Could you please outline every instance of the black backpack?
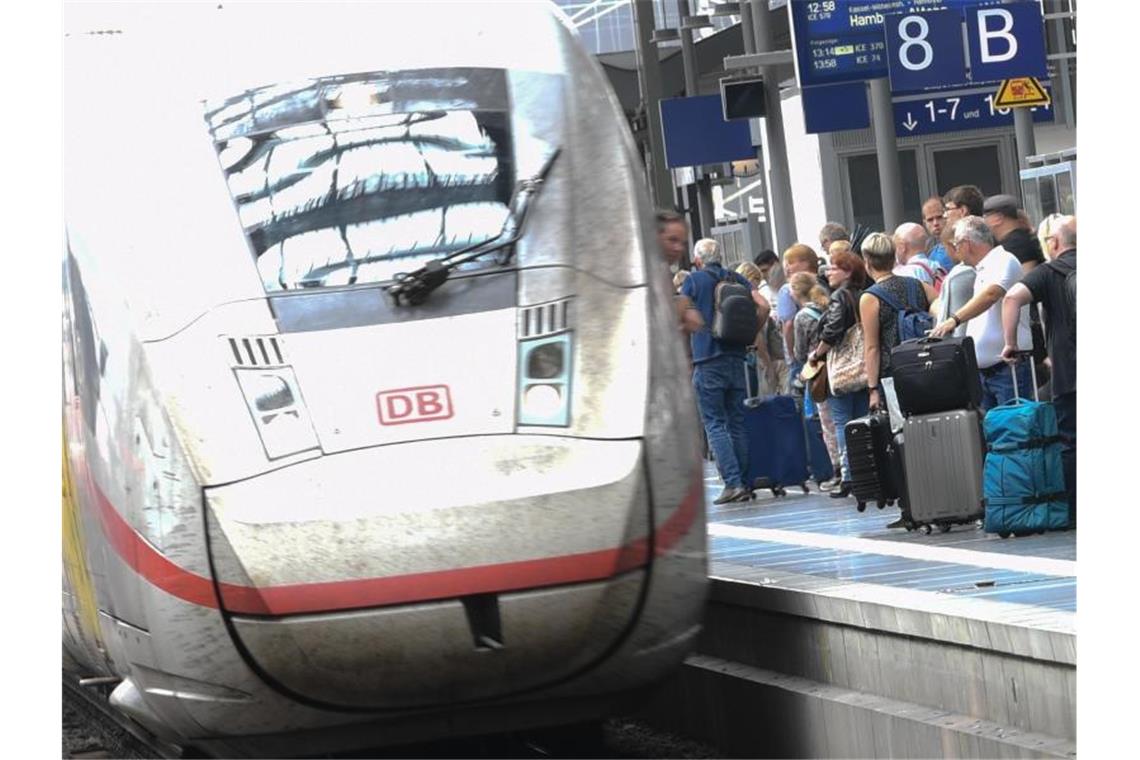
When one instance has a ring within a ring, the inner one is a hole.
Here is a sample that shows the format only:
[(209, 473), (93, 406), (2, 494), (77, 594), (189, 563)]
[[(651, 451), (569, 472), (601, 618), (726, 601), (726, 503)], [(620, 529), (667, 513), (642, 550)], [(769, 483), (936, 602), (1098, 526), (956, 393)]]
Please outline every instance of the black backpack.
[(726, 271), (724, 276), (720, 281), (715, 283), (714, 298), (714, 316), (711, 332), (713, 337), (730, 348), (743, 348), (753, 343), (760, 327), (756, 306), (749, 287), (734, 281), (730, 272)]

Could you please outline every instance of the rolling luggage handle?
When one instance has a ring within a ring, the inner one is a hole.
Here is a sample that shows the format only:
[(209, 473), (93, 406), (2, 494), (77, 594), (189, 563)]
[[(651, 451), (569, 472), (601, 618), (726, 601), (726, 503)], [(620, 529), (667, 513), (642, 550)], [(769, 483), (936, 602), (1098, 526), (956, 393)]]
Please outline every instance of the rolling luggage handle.
[(1032, 350), (1027, 351), (1019, 351), (1014, 354), (1015, 361), (1010, 364), (1011, 375), (1013, 380), (1013, 387), (1015, 400), (1021, 401), (1018, 385), (1016, 368), (1022, 359), (1029, 357), (1029, 365), (1031, 369), (1031, 373), (1034, 397), (1034, 401), (1040, 402), (1035, 364)]
[(743, 369), (745, 377), (745, 385), (746, 395), (743, 403), (746, 408), (753, 409), (759, 406), (760, 402), (759, 393), (759, 361), (756, 362), (757, 372), (757, 384), (756, 393), (753, 393), (751, 386), (751, 377), (749, 371), (749, 364), (747, 360), (748, 354), (755, 354), (756, 349), (754, 345), (746, 348), (746, 359), (743, 365)]

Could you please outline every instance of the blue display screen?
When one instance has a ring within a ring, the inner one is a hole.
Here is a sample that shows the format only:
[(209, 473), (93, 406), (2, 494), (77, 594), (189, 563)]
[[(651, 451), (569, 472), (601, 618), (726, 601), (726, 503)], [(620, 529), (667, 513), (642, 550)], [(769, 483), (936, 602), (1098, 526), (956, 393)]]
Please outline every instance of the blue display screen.
[(999, 4), (1000, 0), (794, 0), (789, 5), (793, 32), (797, 73), (801, 87), (888, 77), (888, 59), (884, 29), (887, 16), (891, 14)]

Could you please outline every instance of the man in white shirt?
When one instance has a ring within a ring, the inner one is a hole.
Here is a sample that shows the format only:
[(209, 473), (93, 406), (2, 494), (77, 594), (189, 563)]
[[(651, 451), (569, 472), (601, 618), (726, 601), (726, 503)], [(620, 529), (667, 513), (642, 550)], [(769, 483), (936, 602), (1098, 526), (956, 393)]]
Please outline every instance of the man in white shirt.
[(907, 222), (897, 228), (893, 237), (897, 263), (893, 271), (895, 275), (913, 277), (933, 287), (944, 273), (926, 255), (928, 236), (924, 227), (918, 224)]
[[(1005, 343), (1002, 323), (1001, 302), (1007, 291), (1022, 278), (1021, 264), (1015, 256), (996, 245), (991, 231), (980, 217), (970, 216), (955, 222), (953, 244), (963, 262), (974, 267), (976, 272), (972, 298), (932, 330), (932, 337), (942, 337), (951, 333), (960, 325), (967, 324), (967, 335), (973, 339), (982, 388), (982, 411), (1005, 403), (1020, 395), (1031, 395), (1031, 376), (1026, 362), (1020, 362), (1012, 369), (1001, 359)], [(1017, 327), (1017, 339), (1020, 350), (1029, 351), (1032, 347), (1028, 308), (1021, 311)], [(1017, 393), (1014, 387), (1012, 372), (1017, 372)]]

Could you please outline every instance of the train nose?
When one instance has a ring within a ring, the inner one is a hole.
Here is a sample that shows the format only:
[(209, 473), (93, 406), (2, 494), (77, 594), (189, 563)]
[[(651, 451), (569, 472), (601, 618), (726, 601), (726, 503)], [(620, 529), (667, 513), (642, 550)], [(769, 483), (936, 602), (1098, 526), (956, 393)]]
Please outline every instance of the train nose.
[(395, 708), (503, 696), (564, 678), (599, 661), (633, 623), (649, 563), (649, 501), (642, 475), (642, 444), (638, 441), (590, 441), (549, 436), (506, 435), (416, 442), (365, 449), (317, 459), (234, 484), (206, 489), (211, 552), (223, 607), (233, 622), (232, 630), (265, 678), (288, 692), (332, 706)]

